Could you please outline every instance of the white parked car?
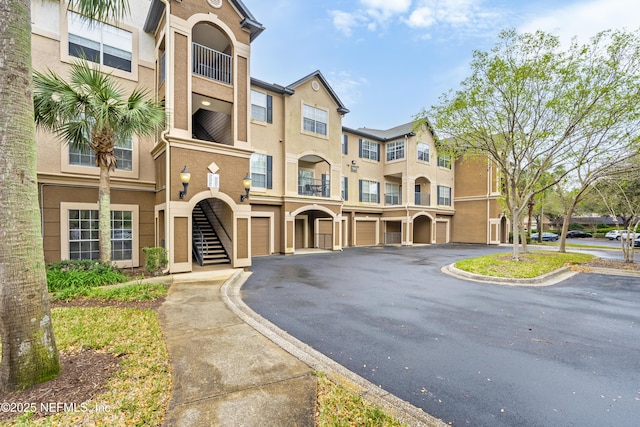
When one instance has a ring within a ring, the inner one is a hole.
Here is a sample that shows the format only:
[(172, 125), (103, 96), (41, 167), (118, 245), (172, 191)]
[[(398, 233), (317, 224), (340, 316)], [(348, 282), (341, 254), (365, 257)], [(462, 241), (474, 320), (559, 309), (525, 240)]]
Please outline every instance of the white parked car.
[(605, 238), (609, 239), (610, 240), (620, 240), (621, 233), (620, 230), (610, 230), (605, 234)]
[[(628, 231), (626, 230), (622, 230), (621, 232), (620, 239), (625, 240), (627, 239), (628, 235)], [(639, 236), (636, 234), (638, 233), (632, 233), (632, 239), (634, 239)]]

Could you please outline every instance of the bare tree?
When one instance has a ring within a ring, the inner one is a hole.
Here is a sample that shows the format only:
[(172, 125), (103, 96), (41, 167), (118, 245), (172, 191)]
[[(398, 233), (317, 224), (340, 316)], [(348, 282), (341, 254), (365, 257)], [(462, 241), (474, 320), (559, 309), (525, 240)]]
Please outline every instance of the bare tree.
[[(640, 67), (638, 33), (601, 32), (584, 46), (573, 43), (567, 51), (561, 50), (558, 37), (542, 32), (518, 35), (513, 29), (501, 32), (500, 41), (490, 53), (476, 51), (471, 65), (472, 75), (462, 82), (460, 90), (444, 94), (440, 99), (440, 104), (418, 115), (418, 126), (430, 116), (439, 137), (440, 149), (449, 151), (456, 155), (486, 155), (497, 165), (504, 181), (503, 196), (511, 218), (514, 238), (513, 259), (519, 260), (518, 228), (532, 198), (540, 189), (539, 182), (545, 173), (557, 165), (563, 165), (565, 173), (556, 175), (554, 185), (599, 153), (605, 153), (623, 140), (621, 131), (636, 112), (640, 97), (638, 71)], [(636, 137), (632, 135), (628, 140), (633, 141)]]

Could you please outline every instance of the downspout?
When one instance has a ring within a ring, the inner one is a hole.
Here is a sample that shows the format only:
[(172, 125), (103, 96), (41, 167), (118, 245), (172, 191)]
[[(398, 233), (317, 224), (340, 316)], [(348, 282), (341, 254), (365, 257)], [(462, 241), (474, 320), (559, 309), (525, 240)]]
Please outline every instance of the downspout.
[[(405, 247), (409, 245), (410, 237), (409, 232), (410, 228), (409, 205), (410, 192), (409, 179), (409, 140), (408, 135), (405, 135), (405, 150), (406, 182), (406, 187), (404, 191), (407, 195), (405, 203), (406, 219), (406, 231), (405, 235), (401, 236), (401, 246), (404, 239)], [(415, 192), (415, 181), (414, 183), (414, 194)], [(415, 198), (414, 203), (415, 205)]]
[[(166, 150), (165, 175), (165, 222), (164, 226), (165, 230), (165, 245), (168, 253), (169, 248), (172, 243), (172, 237), (170, 233), (171, 227), (170, 202), (170, 163), (170, 144), (166, 137), (171, 128), (171, 119), (167, 120), (167, 128), (161, 132), (160, 137), (161, 142), (165, 144)], [(165, 6), (165, 32), (164, 36), (165, 40), (165, 105), (173, 106), (171, 97), (172, 91), (170, 90), (173, 86), (173, 73), (169, 71), (169, 64), (173, 64), (173, 45), (171, 41), (170, 24), (170, 4), (169, 0), (160, 0)], [(167, 267), (162, 273), (166, 275), (170, 272), (170, 263), (169, 261)]]

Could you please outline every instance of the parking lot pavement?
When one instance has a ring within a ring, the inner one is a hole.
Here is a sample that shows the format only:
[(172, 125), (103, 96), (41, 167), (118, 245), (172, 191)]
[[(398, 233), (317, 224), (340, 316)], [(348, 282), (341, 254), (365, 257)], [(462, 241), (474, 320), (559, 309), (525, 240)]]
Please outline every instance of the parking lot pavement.
[(493, 426), (586, 425), (635, 426), (640, 402), (638, 382), (640, 343), (640, 284), (638, 278), (582, 274), (550, 287), (512, 287), (464, 281), (441, 274), (439, 268), (458, 259), (499, 251), (507, 251), (511, 248), (467, 245), (436, 245), (421, 247), (350, 248), (341, 253), (298, 256), (254, 258), (253, 273), (242, 289), (243, 300), (254, 310), (290, 334), (375, 384), (433, 415), (455, 425)]

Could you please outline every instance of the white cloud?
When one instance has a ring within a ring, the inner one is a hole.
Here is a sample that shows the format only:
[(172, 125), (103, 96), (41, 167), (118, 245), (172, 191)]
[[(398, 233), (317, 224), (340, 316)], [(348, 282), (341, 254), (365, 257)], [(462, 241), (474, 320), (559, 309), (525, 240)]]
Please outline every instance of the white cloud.
[(409, 26), (415, 28), (427, 28), (432, 26), (436, 22), (436, 18), (433, 10), (429, 7), (421, 7), (414, 10), (406, 21)]
[(332, 18), (333, 24), (335, 28), (346, 36), (352, 35), (354, 30), (359, 24), (360, 18), (355, 14), (342, 11), (338, 10), (331, 10), (329, 13)]
[(326, 76), (329, 83), (335, 92), (347, 108), (350, 109), (355, 105), (357, 105), (362, 97), (362, 87), (368, 85), (368, 80), (363, 77), (354, 78), (348, 71), (339, 71), (337, 72), (331, 72)]
[(389, 17), (400, 14), (406, 13), (410, 8), (412, 1), (410, 0), (359, 0), (366, 10), (377, 15), (385, 17)]
[(595, 0), (593, 1), (575, 3), (569, 6), (550, 11), (537, 17), (519, 28), (520, 32), (533, 32), (540, 30), (553, 33), (559, 36), (564, 43), (569, 43), (573, 37), (577, 37), (579, 43), (584, 43), (598, 32), (607, 29), (625, 29), (631, 31), (637, 29), (640, 24), (638, 20), (640, 13), (640, 3), (635, 0)]

